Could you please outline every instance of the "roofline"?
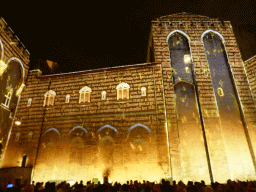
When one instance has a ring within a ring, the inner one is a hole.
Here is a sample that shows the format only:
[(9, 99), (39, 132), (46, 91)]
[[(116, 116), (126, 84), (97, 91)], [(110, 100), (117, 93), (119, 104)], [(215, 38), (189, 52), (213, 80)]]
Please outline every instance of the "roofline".
[[(118, 66), (106, 68), (92, 69), (91, 70), (79, 71), (66, 73), (54, 74), (48, 75), (38, 76), (38, 78), (43, 78), (54, 77), (61, 76), (72, 75), (84, 73), (89, 73), (89, 74), (93, 73), (97, 73), (102, 72), (108, 70), (113, 70), (122, 68), (122, 69), (135, 67), (152, 66), (156, 66), (161, 64), (159, 63), (144, 63), (140, 64), (128, 65), (122, 66)], [(34, 69), (36, 70), (31, 70), (28, 72), (35, 71), (41, 71), (40, 69)]]
[(254, 58), (255, 56), (256, 58), (256, 55), (253, 56), (245, 61), (244, 62), (244, 63)]

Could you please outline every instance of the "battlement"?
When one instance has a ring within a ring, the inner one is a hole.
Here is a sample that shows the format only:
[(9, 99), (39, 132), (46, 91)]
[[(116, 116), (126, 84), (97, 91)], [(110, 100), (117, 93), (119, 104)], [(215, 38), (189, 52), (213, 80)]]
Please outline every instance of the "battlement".
[(9, 44), (19, 50), (19, 52), (23, 54), (26, 58), (29, 58), (30, 57), (30, 53), (29, 52), (24, 45), (17, 36), (11, 28), (4, 19), (4, 18), (0, 16), (0, 28), (2, 32), (4, 31), (6, 33), (9, 40)]
[(205, 16), (192, 14), (184, 12), (182, 13), (174, 14), (160, 17), (155, 20), (151, 21), (153, 23), (158, 23), (161, 25), (163, 22), (165, 25), (184, 26), (217, 26), (219, 27), (224, 26), (228, 26), (230, 25), (230, 21), (220, 21), (219, 18), (212, 18)]

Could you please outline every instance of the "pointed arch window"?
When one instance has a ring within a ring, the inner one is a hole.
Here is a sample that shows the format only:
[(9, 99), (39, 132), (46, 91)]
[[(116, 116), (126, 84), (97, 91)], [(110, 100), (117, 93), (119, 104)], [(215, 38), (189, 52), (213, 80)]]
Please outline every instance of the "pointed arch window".
[(67, 93), (65, 103), (69, 103), (70, 101), (70, 95), (68, 94)]
[(80, 88), (79, 94), (80, 92), (79, 103), (83, 103), (90, 102), (90, 96), (92, 91), (91, 88), (90, 88), (87, 86), (83, 87), (81, 90)]
[(101, 95), (101, 99), (104, 100), (106, 100), (106, 91), (102, 91)]
[(117, 88), (117, 100), (122, 99), (129, 99), (129, 90), (130, 86), (126, 83), (121, 83), (117, 86), (116, 90)]
[(146, 96), (146, 89), (147, 88), (143, 87), (141, 89), (141, 96)]
[(42, 106), (53, 106), (54, 104), (54, 102), (56, 94), (53, 90), (49, 90), (49, 91), (45, 93), (44, 98), (44, 105)]
[(30, 107), (32, 103), (32, 98), (29, 98), (27, 103), (27, 107)]

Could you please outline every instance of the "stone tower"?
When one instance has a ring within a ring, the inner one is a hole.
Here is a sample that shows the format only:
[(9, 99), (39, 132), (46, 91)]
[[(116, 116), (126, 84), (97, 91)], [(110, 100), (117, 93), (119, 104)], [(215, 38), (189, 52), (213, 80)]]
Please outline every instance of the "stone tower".
[[(169, 133), (171, 168), (172, 175), (175, 180), (185, 179), (186, 180), (200, 180), (224, 182), (228, 179), (239, 179), (243, 180), (255, 178), (255, 152), (256, 148), (255, 131), (255, 104), (249, 84), (244, 66), (231, 24), (229, 21), (222, 22), (218, 20), (203, 16), (186, 13), (180, 13), (161, 17), (152, 22), (148, 53), (148, 62), (152, 62), (161, 63), (163, 70), (163, 75), (166, 109), (166, 113)], [(252, 72), (250, 72), (249, 78), (253, 81)]]
[[(243, 63), (230, 22), (187, 13), (180, 13), (162, 17), (152, 22), (148, 51), (147, 63), (68, 73), (43, 75), (40, 70), (28, 70), (29, 56), (27, 52), (2, 19), (0, 23), (5, 30), (0, 32), (1, 46), (0, 84), (1, 114), (1, 135), (0, 139), (3, 157), (0, 171), (16, 172), (9, 178), (30, 178), (32, 168), (32, 179), (36, 181), (63, 180), (88, 180), (105, 177), (124, 182), (130, 179), (155, 181), (164, 178), (183, 182), (204, 180), (209, 184), (211, 180), (225, 183), (227, 179), (255, 180), (255, 152), (256, 148), (255, 117), (255, 56)], [(14, 120), (20, 120), (22, 125), (16, 125)], [(23, 173), (18, 168), (24, 168)], [(26, 173), (25, 168), (31, 168)]]
[(6, 147), (10, 133), (12, 127), (15, 120), (16, 109), (19, 103), (20, 97), (21, 92), (25, 85), (25, 81), (28, 73), (29, 65), (29, 59), (30, 55), (28, 51), (19, 39), (1, 16), (0, 19), (0, 26), (1, 30), (0, 35), (0, 151), (0, 163), (2, 166), (2, 160), (4, 156)]

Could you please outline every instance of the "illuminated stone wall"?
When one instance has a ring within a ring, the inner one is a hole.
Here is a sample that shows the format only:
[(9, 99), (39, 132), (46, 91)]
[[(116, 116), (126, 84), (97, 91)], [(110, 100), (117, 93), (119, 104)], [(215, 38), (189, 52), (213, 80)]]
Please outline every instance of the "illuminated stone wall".
[[(22, 160), (23, 154), (27, 154), (27, 167), (35, 167), (33, 179), (37, 181), (58, 180), (89, 180), (95, 177), (101, 179), (105, 169), (110, 168), (110, 179), (123, 181), (131, 178), (140, 180), (147, 179), (154, 181), (169, 176), (169, 165), (163, 95), (161, 66), (157, 64), (145, 64), (140, 66), (127, 67), (80, 73), (72, 73), (67, 75), (37, 76), (39, 71), (30, 71), (27, 80), (27, 84), (22, 93), (17, 117), (22, 118), (22, 124), (13, 128), (3, 167), (19, 166)], [(117, 85), (122, 82), (129, 84), (129, 100), (117, 100)], [(79, 91), (84, 85), (92, 89), (90, 103), (85, 104), (79, 103)], [(44, 95), (49, 89), (56, 92), (54, 106), (43, 107)], [(141, 86), (146, 88), (146, 96), (141, 96)], [(101, 91), (106, 91), (106, 100), (101, 100)], [(70, 94), (70, 103), (65, 103), (66, 94)], [(32, 104), (28, 108), (27, 103), (29, 98), (32, 98)], [(21, 134), (19, 140), (15, 141), (17, 133)], [(31, 131), (33, 135), (30, 142), (28, 137)], [(40, 148), (37, 155), (38, 143)]]
[(256, 99), (256, 83), (255, 85), (256, 77), (256, 56), (253, 57), (245, 61), (244, 63), (247, 73), (247, 77), (249, 81), (250, 87), (253, 94), (254, 100)]
[[(7, 140), (8, 140), (8, 134), (11, 128), (18, 100), (18, 96), (16, 96), (16, 91), (20, 88), (21, 84), (25, 82), (27, 75), (29, 67), (29, 54), (28, 52), (14, 33), (4, 20), (3, 18), (0, 18), (0, 29), (1, 27), (0, 36), (0, 166), (1, 166)], [(5, 96), (7, 93), (7, 88), (12, 89), (13, 93), (10, 103), (9, 107), (6, 107), (2, 104), (5, 103)]]
[[(205, 150), (201, 153), (209, 154), (208, 162), (202, 161), (202, 164), (207, 163), (211, 170), (214, 180), (220, 182), (226, 182), (227, 179), (233, 179), (238, 178), (243, 180), (255, 178), (255, 169), (254, 165), (255, 159), (255, 135), (254, 130), (255, 118), (254, 114), (255, 108), (247, 80), (239, 49), (237, 45), (230, 21), (223, 22), (208, 17), (184, 13), (161, 17), (152, 22), (151, 35), (150, 42), (153, 41), (152, 45), (154, 54), (154, 58), (148, 56), (148, 63), (150, 59), (162, 64), (164, 73), (163, 74), (165, 97), (167, 105), (167, 113), (169, 133), (171, 164), (173, 177), (177, 180), (183, 179), (185, 181), (194, 179), (194, 169), (200, 170), (200, 167), (192, 167), (199, 159), (194, 159), (194, 164), (191, 162), (193, 157), (188, 158), (184, 158), (183, 151), (194, 149), (187, 139), (181, 139), (188, 137), (195, 141), (199, 138), (189, 133), (194, 131), (192, 128), (182, 132), (179, 128), (176, 116), (174, 91), (174, 87), (172, 81), (171, 65), (173, 61), (170, 60), (168, 44), (168, 39), (172, 34), (176, 32), (189, 39), (189, 43), (196, 82), (198, 94), (198, 103), (201, 109), (203, 124), (201, 133), (203, 136), (203, 126), (205, 131), (205, 137), (203, 137), (205, 144)], [(238, 106), (241, 113), (241, 120), (244, 126), (236, 126), (231, 129), (220, 121), (220, 117), (212, 84), (212, 78), (210, 73), (205, 50), (201, 37), (206, 30), (211, 30), (216, 34), (220, 34), (225, 38), (224, 45), (227, 52), (228, 63), (232, 73), (231, 76), (235, 79), (230, 80), (234, 83), (234, 90), (237, 91)], [(210, 175), (203, 176), (205, 167), (201, 167), (201, 177), (209, 182)], [(185, 168), (188, 165), (192, 166), (190, 170)]]
[[(230, 22), (186, 13), (181, 13), (159, 18), (152, 22), (147, 60), (148, 64), (137, 65), (100, 70), (95, 70), (73, 73), (42, 76), (39, 70), (30, 71), (21, 97), (17, 116), (22, 122), (21, 126), (14, 125), (5, 157), (2, 167), (15, 167), (21, 165), (23, 154), (27, 155), (26, 167), (34, 167), (32, 177), (36, 181), (61, 180), (90, 180), (95, 177), (102, 179), (103, 173), (110, 169), (110, 179), (124, 182), (128, 179), (147, 180), (155, 181), (165, 177), (186, 182), (190, 180), (195, 181), (205, 180), (209, 184), (211, 180), (225, 183), (227, 179), (255, 180), (255, 152), (256, 148), (255, 115), (255, 104), (253, 99), (255, 95), (254, 78), (255, 59), (253, 58), (243, 63)], [(130, 85), (129, 94), (130, 98), (126, 100), (117, 100), (117, 86), (121, 83), (126, 83)], [(83, 104), (79, 102), (79, 90), (87, 85), (92, 91), (90, 103)], [(225, 71), (228, 75), (224, 77), (215, 76), (215, 70), (219, 70), (217, 63), (210, 60), (216, 57), (224, 59)], [(174, 42), (169, 39), (177, 34), (189, 46), (178, 60), (174, 53), (181, 51), (176, 48), (181, 42), (178, 37)], [(43, 106), (45, 93), (52, 89), (56, 94), (53, 106)], [(206, 46), (204, 39), (210, 33), (216, 38), (220, 40), (217, 48)], [(182, 59), (185, 53), (191, 57), (189, 72), (180, 68), (187, 66)], [(146, 96), (141, 96), (141, 86), (146, 88)], [(101, 99), (101, 92), (106, 90), (106, 100)], [(224, 93), (222, 98), (217, 88), (222, 88)], [(66, 103), (66, 97), (69, 93), (71, 102)], [(189, 81), (185, 77), (185, 73), (189, 73)], [(28, 99), (32, 99), (32, 103), (28, 107)], [(175, 44), (171, 54), (171, 43)], [(180, 62), (177, 66), (176, 59)], [(8, 47), (7, 43), (3, 44)]]

